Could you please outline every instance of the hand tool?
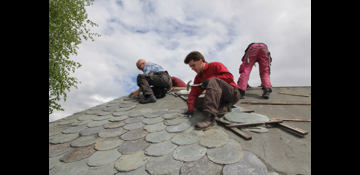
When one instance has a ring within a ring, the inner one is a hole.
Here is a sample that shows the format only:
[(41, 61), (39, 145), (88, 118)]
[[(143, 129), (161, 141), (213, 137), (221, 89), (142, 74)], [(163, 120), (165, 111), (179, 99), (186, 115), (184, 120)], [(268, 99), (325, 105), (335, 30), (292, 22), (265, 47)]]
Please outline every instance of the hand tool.
[(195, 84), (190, 85), (190, 84), (192, 81), (191, 79), (187, 84), (187, 91), (189, 91), (190, 87), (195, 87), (203, 85), (201, 84), (203, 83)]

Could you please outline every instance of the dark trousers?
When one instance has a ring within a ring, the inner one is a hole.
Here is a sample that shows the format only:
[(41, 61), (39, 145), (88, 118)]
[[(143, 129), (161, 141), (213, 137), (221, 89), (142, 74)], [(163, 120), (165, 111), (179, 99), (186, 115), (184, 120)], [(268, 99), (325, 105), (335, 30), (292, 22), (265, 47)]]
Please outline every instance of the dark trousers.
[(218, 78), (214, 78), (210, 79), (206, 88), (205, 98), (197, 98), (195, 103), (195, 107), (199, 109), (210, 113), (215, 116), (219, 113), (219, 109), (224, 106), (230, 105), (234, 105), (240, 98), (240, 92), (238, 88), (232, 86), (226, 82)]
[[(137, 83), (140, 88), (141, 88), (144, 95), (145, 96), (151, 95), (155, 95), (158, 98), (160, 98), (164, 96), (167, 91), (171, 89), (172, 85), (171, 77), (169, 75), (167, 71), (162, 71), (164, 72), (160, 72), (152, 74), (139, 74), (137, 78)], [(153, 89), (149, 86), (152, 85), (153, 85)], [(155, 90), (156, 93), (154, 93)]]

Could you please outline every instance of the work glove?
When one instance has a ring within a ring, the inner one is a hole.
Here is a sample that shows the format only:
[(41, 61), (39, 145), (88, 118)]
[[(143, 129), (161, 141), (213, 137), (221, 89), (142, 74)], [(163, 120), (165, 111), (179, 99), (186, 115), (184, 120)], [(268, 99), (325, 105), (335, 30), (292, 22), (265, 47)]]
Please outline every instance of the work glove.
[(181, 114), (183, 114), (187, 116), (188, 117), (193, 115), (194, 111), (195, 110), (188, 110), (185, 112)]
[(205, 89), (207, 87), (209, 80), (207, 78), (206, 81), (205, 79), (200, 87), (203, 89)]

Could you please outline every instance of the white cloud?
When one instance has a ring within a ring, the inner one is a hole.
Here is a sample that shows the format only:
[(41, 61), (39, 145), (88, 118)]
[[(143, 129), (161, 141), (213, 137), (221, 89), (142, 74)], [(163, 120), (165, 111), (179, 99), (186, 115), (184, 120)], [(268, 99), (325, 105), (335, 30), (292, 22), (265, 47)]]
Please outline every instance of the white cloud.
[[(137, 88), (135, 80), (140, 71), (135, 68), (136, 59), (142, 58), (159, 64), (168, 70), (170, 74), (179, 77), (186, 82), (193, 79), (196, 74), (183, 62), (186, 55), (193, 50), (201, 51), (209, 62), (218, 61), (222, 62), (234, 76), (235, 83), (239, 77), (238, 71), (244, 51), (248, 44), (252, 42), (265, 42), (268, 46), (273, 58), (271, 77), (272, 86), (281, 86), (311, 85), (311, 29), (311, 10), (310, 0), (247, 0), (195, 0), (191, 1), (183, 0), (174, 0), (170, 1), (156, 0), (143, 1), (139, 0), (107, 1), (94, 1), (93, 5), (87, 8), (89, 18), (100, 26), (92, 30), (101, 34), (101, 38), (95, 38), (94, 42), (84, 41), (79, 48), (78, 55), (72, 58), (83, 66), (77, 70), (73, 76), (77, 77), (81, 82), (78, 89), (72, 89), (67, 100), (63, 105), (65, 112), (56, 112), (57, 116), (63, 117), (119, 97), (126, 95)], [(253, 86), (260, 85), (258, 67), (254, 67), (250, 77), (249, 84)]]

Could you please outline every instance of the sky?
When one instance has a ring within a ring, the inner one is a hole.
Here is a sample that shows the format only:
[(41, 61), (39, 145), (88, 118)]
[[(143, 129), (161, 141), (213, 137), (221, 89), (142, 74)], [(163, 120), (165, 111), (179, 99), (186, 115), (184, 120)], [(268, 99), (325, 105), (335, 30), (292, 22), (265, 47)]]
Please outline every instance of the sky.
[[(79, 46), (78, 55), (72, 55), (71, 59), (83, 65), (70, 75), (79, 80), (78, 88), (71, 88), (66, 101), (59, 101), (65, 111), (56, 111), (48, 117), (50, 122), (73, 114), (127, 95), (138, 88), (135, 77), (142, 72), (136, 68), (136, 61), (141, 58), (158, 64), (167, 70), (171, 76), (175, 76), (186, 82), (193, 80), (196, 74), (184, 61), (186, 55), (192, 51), (198, 51), (203, 54), (207, 62), (222, 62), (234, 76), (234, 80), (236, 83), (240, 75), (239, 68), (244, 51), (251, 42), (261, 42), (266, 43), (273, 58), (270, 77), (272, 86), (311, 86), (311, 0), (178, 0), (95, 0), (93, 4), (87, 8), (88, 18), (100, 26), (94, 27), (90, 31), (101, 34), (101, 37), (95, 37), (95, 41), (85, 40)], [(257, 63), (250, 73), (249, 86), (257, 86), (261, 84)]]

